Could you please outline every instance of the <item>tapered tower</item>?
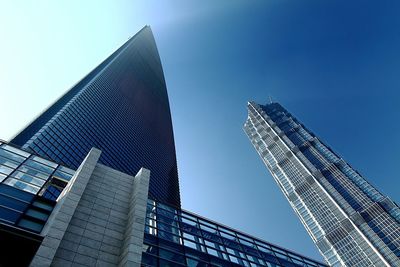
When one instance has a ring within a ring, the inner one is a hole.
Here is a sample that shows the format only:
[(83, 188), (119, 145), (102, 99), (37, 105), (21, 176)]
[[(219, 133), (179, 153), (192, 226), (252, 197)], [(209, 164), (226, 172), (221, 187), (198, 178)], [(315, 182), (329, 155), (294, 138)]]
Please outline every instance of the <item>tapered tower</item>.
[(248, 117), (244, 125), (244, 129), (254, 147), (308, 232), (327, 262), (333, 266), (400, 266), (400, 209), (391, 199), (383, 195), (346, 162), (303, 125), (297, 119), (278, 103), (272, 103), (265, 105), (260, 105), (253, 102), (248, 102)]
[(74, 169), (78, 167), (93, 146), (103, 151), (99, 162), (105, 165), (131, 175), (136, 174), (142, 166), (152, 170), (149, 193), (152, 198), (164, 203), (179, 207), (180, 203), (179, 187), (173, 131), (169, 104), (166, 86), (161, 63), (153, 35), (150, 27), (146, 26), (74, 86), (9, 142), (39, 155)]

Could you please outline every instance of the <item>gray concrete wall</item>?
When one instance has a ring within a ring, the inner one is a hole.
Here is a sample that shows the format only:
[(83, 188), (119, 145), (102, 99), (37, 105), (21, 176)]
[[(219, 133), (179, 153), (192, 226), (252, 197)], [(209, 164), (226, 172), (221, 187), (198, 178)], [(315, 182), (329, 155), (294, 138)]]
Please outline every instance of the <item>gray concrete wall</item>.
[(43, 230), (41, 235), (45, 236), (37, 252), (30, 265), (31, 266), (50, 266), (59, 247), (66, 233), (66, 231), (77, 208), (79, 202), (96, 165), (101, 153), (101, 151), (97, 149), (92, 149), (89, 153), (59, 197), (58, 201)]
[(140, 266), (144, 234), (146, 212), (147, 200), (147, 194), (149, 186), (150, 171), (142, 168), (138, 173), (135, 178), (129, 205), (128, 221), (124, 237), (124, 244), (121, 250), (119, 266)]
[[(58, 233), (57, 243), (45, 242), (53, 228), (57, 229), (57, 221), (65, 215), (58, 213), (53, 215), (53, 223), (49, 223), (48, 232), (37, 254), (30, 266), (140, 266), (142, 244), (143, 240), (145, 212), (146, 207), (150, 172), (144, 168), (134, 177), (97, 163), (95, 163), (91, 172), (85, 172), (87, 180), (86, 185), (79, 190), (80, 194), (72, 196), (76, 203), (75, 208), (70, 210), (70, 218), (63, 223), (63, 232)], [(79, 175), (74, 183), (81, 183)], [(89, 163), (93, 165), (93, 160)]]

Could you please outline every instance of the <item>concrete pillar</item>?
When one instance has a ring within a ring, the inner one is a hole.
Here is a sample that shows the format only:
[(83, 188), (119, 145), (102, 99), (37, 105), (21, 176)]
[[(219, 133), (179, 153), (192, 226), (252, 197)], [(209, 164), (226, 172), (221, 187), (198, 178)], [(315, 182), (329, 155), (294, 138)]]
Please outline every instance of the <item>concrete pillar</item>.
[(140, 267), (144, 234), (146, 210), (150, 175), (150, 171), (144, 168), (142, 168), (135, 176), (130, 200), (128, 218), (128, 222), (126, 226), (124, 242), (121, 252), (119, 262), (119, 266), (136, 266)]
[(41, 234), (45, 237), (30, 265), (31, 267), (46, 266), (50, 266), (54, 258), (56, 252), (58, 248), (82, 195), (101, 154), (101, 151), (95, 148), (92, 148), (62, 193), (59, 197), (56, 205)]

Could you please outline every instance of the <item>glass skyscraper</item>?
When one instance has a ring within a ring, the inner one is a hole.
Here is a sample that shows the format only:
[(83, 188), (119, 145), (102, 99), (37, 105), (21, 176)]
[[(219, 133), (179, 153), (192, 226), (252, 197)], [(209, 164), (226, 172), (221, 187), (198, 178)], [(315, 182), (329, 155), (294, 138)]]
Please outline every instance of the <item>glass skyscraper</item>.
[(153, 199), (179, 207), (180, 203), (179, 187), (174, 140), (168, 97), (162, 67), (156, 45), (150, 27), (146, 26), (73, 87), (9, 142), (24, 149), (69, 167), (76, 169), (93, 146), (103, 151), (100, 163), (132, 175), (136, 174), (142, 166), (152, 170), (152, 176), (150, 182), (150, 195)]
[(248, 117), (244, 125), (244, 130), (261, 158), (323, 256), (328, 263), (333, 266), (357, 266), (361, 267), (370, 266), (400, 266), (400, 207), (389, 198), (383, 195), (336, 153), (302, 124), (297, 119), (278, 103), (272, 103), (265, 105), (260, 105), (254, 102), (248, 102)]
[(0, 139), (0, 266), (161, 266), (214, 266), (323, 267), (327, 265), (181, 209), (174, 143), (167, 93), (160, 61), (153, 36), (149, 27), (145, 27), (77, 84), (8, 143)]

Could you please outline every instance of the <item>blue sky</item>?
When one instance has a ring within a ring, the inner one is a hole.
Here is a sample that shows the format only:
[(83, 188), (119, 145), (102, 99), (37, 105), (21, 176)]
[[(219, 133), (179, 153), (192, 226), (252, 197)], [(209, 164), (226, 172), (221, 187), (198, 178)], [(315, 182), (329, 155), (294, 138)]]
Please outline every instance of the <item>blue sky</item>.
[(183, 208), (314, 258), (321, 259), (314, 245), (241, 129), (246, 117), (246, 102), (251, 99), (264, 104), (270, 95), (284, 106), (361, 173), (382, 192), (400, 202), (400, 183), (398, 171), (400, 143), (399, 106), (400, 32), (399, 2), (391, 1), (288, 1), (284, 0), (254, 1), (202, 1), (18, 1), (0, 2), (0, 83), (2, 123), (0, 127), (0, 138), (8, 140), (44, 109), (146, 24), (152, 27), (162, 61), (170, 99), (176, 142)]

